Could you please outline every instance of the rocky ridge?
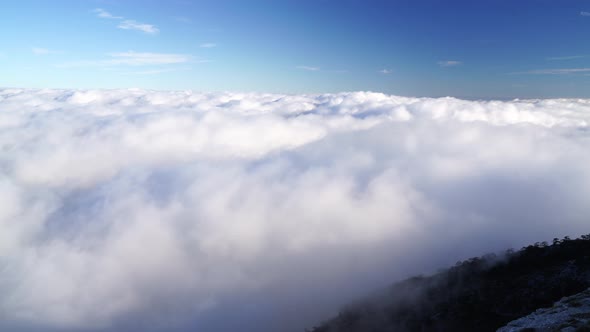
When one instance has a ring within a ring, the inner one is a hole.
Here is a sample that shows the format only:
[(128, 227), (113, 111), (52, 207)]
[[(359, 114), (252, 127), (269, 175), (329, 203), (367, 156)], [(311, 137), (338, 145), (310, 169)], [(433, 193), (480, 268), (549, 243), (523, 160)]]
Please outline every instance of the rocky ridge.
[(510, 322), (505, 326), (497, 330), (497, 332), (522, 332), (526, 331), (561, 332), (575, 332), (590, 331), (590, 289), (572, 296), (566, 297), (555, 303), (552, 307), (539, 309), (529, 315)]

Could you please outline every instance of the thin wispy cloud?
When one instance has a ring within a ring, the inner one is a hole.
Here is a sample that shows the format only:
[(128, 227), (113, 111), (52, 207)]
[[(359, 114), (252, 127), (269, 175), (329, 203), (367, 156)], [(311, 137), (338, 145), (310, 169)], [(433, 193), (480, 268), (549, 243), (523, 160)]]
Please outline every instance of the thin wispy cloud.
[(444, 61), (439, 61), (438, 64), (439, 66), (444, 67), (452, 67), (457, 66), (462, 64), (462, 62), (461, 61), (451, 60), (446, 60)]
[(134, 20), (123, 20), (118, 26), (119, 29), (140, 31), (149, 34), (155, 34), (159, 33), (160, 30), (155, 26), (151, 24), (149, 24), (138, 22)]
[(123, 74), (128, 75), (156, 75), (174, 72), (183, 71), (189, 71), (193, 69), (189, 67), (184, 67), (186, 68), (167, 68), (153, 69), (137, 71), (123, 73)]
[(172, 18), (179, 22), (188, 24), (192, 23), (192, 20), (189, 18), (181, 16), (176, 16)]
[(208, 42), (210, 43), (204, 43), (200, 44), (200, 47), (203, 48), (214, 48), (218, 46), (216, 43), (212, 43)]
[(93, 66), (107, 67), (114, 66), (146, 66), (171, 65), (189, 63), (200, 63), (207, 62), (207, 60), (201, 59), (196, 59), (191, 55), (185, 54), (163, 53), (140, 52), (130, 51), (125, 52), (107, 53), (107, 59), (95, 60), (86, 60), (64, 63), (56, 66), (62, 68), (67, 68)]
[(132, 19), (127, 19), (122, 16), (116, 16), (105, 10), (101, 8), (97, 8), (92, 11), (97, 15), (98, 18), (107, 19), (113, 19), (121, 21), (117, 27), (124, 30), (134, 30), (142, 32), (149, 34), (156, 34), (161, 31), (154, 25), (140, 22)]
[(546, 60), (551, 61), (570, 60), (582, 58), (587, 57), (583, 55), (572, 55), (570, 56), (565, 56), (551, 57), (547, 57)]
[(321, 69), (318, 67), (312, 66), (300, 65), (295, 68), (307, 71), (318, 71)]
[(60, 51), (52, 50), (46, 48), (36, 47), (32, 47), (31, 50), (35, 55), (41, 55), (56, 54), (60, 54), (64, 52)]
[(580, 14), (582, 16), (590, 17), (590, 12), (586, 11), (581, 11)]
[(190, 61), (191, 56), (183, 54), (159, 53), (139, 52), (130, 51), (126, 52), (113, 53), (109, 54), (113, 59), (109, 61), (119, 64), (123, 64), (137, 66), (145, 65), (168, 64), (172, 64), (185, 63)]
[(385, 75), (388, 75), (392, 73), (392, 70), (387, 69), (383, 69), (378, 72)]
[(579, 74), (590, 73), (590, 68), (555, 68), (553, 69), (539, 69), (521, 72), (515, 72), (509, 74), (523, 74), (544, 75), (564, 75)]
[(117, 16), (113, 15), (107, 11), (101, 8), (97, 8), (92, 11), (97, 14), (97, 17), (107, 19), (123, 19), (123, 17), (121, 16)]

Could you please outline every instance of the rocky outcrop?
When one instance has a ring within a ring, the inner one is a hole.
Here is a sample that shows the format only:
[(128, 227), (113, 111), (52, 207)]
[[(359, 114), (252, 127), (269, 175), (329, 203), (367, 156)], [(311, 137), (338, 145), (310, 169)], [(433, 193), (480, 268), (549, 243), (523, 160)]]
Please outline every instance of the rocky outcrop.
[(534, 331), (551, 332), (555, 331), (564, 332), (573, 332), (590, 331), (590, 289), (575, 295), (563, 298), (552, 306), (554, 307), (539, 309), (527, 316), (520, 318), (509, 323), (504, 327), (497, 330), (497, 332), (530, 332)]

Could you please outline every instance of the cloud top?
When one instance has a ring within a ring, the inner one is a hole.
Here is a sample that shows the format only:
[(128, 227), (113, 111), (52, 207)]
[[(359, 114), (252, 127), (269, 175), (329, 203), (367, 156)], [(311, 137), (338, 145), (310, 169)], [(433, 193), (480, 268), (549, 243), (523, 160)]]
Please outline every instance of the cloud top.
[[(0, 94), (0, 259), (0, 329), (17, 326), (83, 330), (101, 328), (109, 330), (184, 327), (188, 330), (231, 330), (234, 321), (244, 330), (273, 331), (300, 331), (330, 314), (341, 303), (392, 280), (439, 267), (484, 252), (567, 235), (587, 233), (590, 149), (590, 100), (574, 99), (492, 101), (468, 101), (451, 98), (410, 98), (365, 92), (311, 95), (169, 92), (136, 90), (49, 90), (1, 89)], [(121, 54), (120, 58), (150, 58), (132, 54)]]

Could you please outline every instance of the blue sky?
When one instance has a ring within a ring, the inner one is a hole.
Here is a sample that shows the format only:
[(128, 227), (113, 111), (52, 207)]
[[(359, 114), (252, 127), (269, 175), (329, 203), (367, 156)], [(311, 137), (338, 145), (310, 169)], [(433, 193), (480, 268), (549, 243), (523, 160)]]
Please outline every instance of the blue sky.
[(410, 96), (454, 96), (468, 98), (557, 97), (590, 97), (590, 1), (559, 0), (480, 1), (264, 0), (167, 1), (77, 0), (35, 1), (34, 0), (3, 1), (0, 19), (0, 87), (64, 88), (142, 88), (172, 90), (182, 89), (308, 93), (367, 90)]

